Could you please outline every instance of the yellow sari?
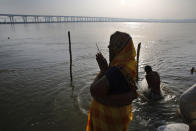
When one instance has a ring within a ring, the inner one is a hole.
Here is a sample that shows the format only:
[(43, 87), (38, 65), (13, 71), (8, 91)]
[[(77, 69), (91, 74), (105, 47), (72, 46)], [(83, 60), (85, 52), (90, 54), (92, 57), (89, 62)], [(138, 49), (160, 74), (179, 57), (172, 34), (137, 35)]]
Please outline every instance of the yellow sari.
[[(104, 105), (100, 103), (93, 99), (91, 104), (90, 106), (86, 131), (127, 131), (128, 129), (129, 122), (133, 119), (132, 114), (132, 104), (120, 107), (115, 107)], [(136, 77), (136, 63), (135, 58), (136, 54), (132, 39), (130, 38), (127, 45), (125, 47), (111, 62), (110, 64), (110, 68), (112, 66), (121, 67), (121, 71), (123, 75), (127, 78), (131, 78), (132, 81), (135, 81)]]

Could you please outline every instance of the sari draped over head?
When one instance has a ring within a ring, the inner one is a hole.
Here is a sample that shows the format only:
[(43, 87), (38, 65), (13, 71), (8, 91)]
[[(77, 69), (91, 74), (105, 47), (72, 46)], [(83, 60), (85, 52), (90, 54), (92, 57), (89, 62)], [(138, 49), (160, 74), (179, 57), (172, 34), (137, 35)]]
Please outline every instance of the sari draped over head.
[[(133, 119), (132, 114), (132, 104), (128, 105), (119, 107), (115, 107), (106, 105), (104, 105), (93, 99), (91, 104), (90, 106), (87, 124), (86, 129), (86, 131), (127, 131), (128, 129), (129, 122)], [(123, 42), (124, 46), (119, 52), (119, 47), (116, 51), (119, 53), (115, 57), (111, 62), (109, 66), (111, 67), (114, 66), (122, 69), (120, 69), (120, 70), (127, 80), (131, 82), (131, 83), (136, 80), (136, 63), (135, 59), (136, 53), (132, 39), (128, 34), (129, 37), (124, 37), (122, 36), (126, 33), (116, 32), (121, 40), (119, 41)]]

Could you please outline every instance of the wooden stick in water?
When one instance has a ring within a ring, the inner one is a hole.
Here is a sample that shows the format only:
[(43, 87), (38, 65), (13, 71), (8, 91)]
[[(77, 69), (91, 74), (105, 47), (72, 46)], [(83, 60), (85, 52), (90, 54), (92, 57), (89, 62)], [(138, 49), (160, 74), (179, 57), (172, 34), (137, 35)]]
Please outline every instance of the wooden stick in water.
[(101, 52), (96, 42), (96, 46), (99, 53), (101, 53)]
[(140, 53), (141, 43), (139, 43), (137, 49), (137, 67), (136, 72), (137, 70), (136, 82), (140, 81), (139, 80), (139, 74), (138, 70), (139, 66), (139, 59)]
[(70, 60), (70, 75), (71, 85), (73, 80), (72, 77), (72, 55), (71, 44), (70, 31), (68, 31), (69, 44), (69, 48)]

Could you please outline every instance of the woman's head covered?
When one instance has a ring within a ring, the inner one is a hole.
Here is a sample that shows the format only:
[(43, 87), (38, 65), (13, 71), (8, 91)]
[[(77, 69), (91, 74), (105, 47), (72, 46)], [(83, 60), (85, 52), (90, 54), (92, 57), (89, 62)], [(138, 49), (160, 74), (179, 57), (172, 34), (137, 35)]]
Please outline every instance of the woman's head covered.
[(115, 33), (111, 35), (110, 40), (109, 46), (108, 47), (109, 49), (110, 61), (125, 48), (127, 44), (131, 41), (132, 41), (132, 39), (129, 34), (122, 32), (116, 31)]

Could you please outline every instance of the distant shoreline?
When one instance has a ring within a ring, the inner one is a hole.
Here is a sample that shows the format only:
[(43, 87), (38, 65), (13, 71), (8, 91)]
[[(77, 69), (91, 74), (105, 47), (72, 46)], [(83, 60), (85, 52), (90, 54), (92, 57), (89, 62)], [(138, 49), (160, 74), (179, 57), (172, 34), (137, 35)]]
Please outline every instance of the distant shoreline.
[(196, 19), (144, 19), (126, 18), (121, 18), (103, 17), (98, 17), (80, 16), (67, 16), (49, 15), (33, 15), (15, 14), (0, 14), (0, 24), (23, 24), (42, 23), (59, 23), (82, 22), (139, 22), (162, 23), (196, 23)]
[(22, 22), (13, 22), (15, 23), (11, 22), (0, 22), (0, 24), (39, 24), (43, 23), (41, 24), (46, 23), (104, 23), (102, 22), (106, 23), (110, 23), (117, 22), (121, 23), (126, 22), (134, 22), (149, 23), (196, 23), (196, 20), (191, 21), (187, 20), (132, 20), (130, 21), (92, 21), (94, 22), (90, 21), (74, 21), (58, 22), (26, 22), (28, 23)]

